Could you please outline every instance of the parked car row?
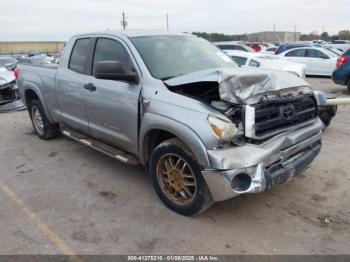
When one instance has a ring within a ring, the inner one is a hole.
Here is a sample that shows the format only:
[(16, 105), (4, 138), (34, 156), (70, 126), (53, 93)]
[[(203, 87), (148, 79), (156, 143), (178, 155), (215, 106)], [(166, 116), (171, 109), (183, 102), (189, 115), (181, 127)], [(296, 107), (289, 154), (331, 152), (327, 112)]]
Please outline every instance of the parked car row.
[(0, 56), (0, 112), (5, 112), (24, 109), (22, 108), (26, 108), (19, 98), (17, 85), (16, 80), (19, 76), (20, 72), (18, 65), (19, 64), (45, 65), (46, 64), (58, 63), (61, 52), (48, 53), (38, 52), (32, 52), (28, 54), (14, 54), (11, 56)]
[[(259, 63), (250, 62), (249, 56), (251, 59), (253, 53), (275, 55), (281, 59), (274, 61), (274, 69), (279, 68), (283, 71), (285, 60), (305, 65), (305, 75), (332, 76), (333, 73), (339, 66), (347, 63), (348, 56), (342, 56), (343, 52), (338, 48), (334, 47), (338, 44), (329, 45), (319, 42), (303, 42), (283, 44), (277, 47), (266, 43), (248, 43), (233, 41), (227, 41), (225, 42), (215, 42), (214, 44), (227, 54), (232, 57), (235, 51), (246, 52), (246, 55), (240, 54), (240, 56), (235, 56), (234, 60), (241, 66), (262, 67)], [(335, 79), (339, 79), (339, 75), (345, 74), (343, 67), (335, 73)], [(335, 80), (343, 84), (348, 85), (348, 79), (342, 79), (341, 81)], [(269, 67), (273, 65), (270, 63), (265, 63)], [(273, 60), (270, 57), (270, 62)]]
[(305, 70), (306, 66), (302, 64), (291, 62), (276, 56), (271, 55), (262, 53), (256, 53), (237, 51), (229, 51), (225, 53), (232, 58), (240, 67), (255, 68), (271, 70), (283, 71), (291, 73), (303, 79), (305, 78)]

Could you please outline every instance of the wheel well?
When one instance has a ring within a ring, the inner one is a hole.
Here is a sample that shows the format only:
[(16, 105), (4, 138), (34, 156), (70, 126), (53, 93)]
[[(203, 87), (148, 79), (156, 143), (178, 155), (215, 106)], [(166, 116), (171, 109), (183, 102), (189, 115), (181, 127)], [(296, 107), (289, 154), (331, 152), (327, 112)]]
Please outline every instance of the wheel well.
[(25, 99), (27, 107), (29, 107), (29, 106), (31, 102), (32, 101), (36, 99), (39, 99), (36, 93), (32, 90), (27, 90), (25, 93)]
[(144, 155), (144, 162), (147, 163), (152, 152), (154, 148), (164, 141), (169, 139), (172, 138), (176, 137), (175, 135), (169, 132), (162, 130), (152, 130), (147, 133), (147, 134), (144, 141), (143, 153)]

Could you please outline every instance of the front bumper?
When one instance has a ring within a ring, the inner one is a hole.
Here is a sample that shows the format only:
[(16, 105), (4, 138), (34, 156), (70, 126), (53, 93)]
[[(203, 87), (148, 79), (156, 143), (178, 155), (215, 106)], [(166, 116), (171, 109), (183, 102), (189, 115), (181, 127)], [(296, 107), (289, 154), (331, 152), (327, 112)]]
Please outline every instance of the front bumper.
[[(275, 137), (260, 145), (247, 144), (243, 146), (208, 151), (208, 155), (213, 169), (203, 171), (203, 176), (215, 201), (222, 201), (246, 193), (257, 193), (262, 192), (276, 184), (280, 184), (299, 174), (307, 168), (318, 154), (321, 148), (321, 144), (322, 130), (324, 126), (321, 120), (317, 118), (312, 125), (296, 130), (291, 130)], [(242, 174), (250, 177), (250, 183), (248, 187), (243, 189), (237, 190), (232, 184), (235, 177)]]

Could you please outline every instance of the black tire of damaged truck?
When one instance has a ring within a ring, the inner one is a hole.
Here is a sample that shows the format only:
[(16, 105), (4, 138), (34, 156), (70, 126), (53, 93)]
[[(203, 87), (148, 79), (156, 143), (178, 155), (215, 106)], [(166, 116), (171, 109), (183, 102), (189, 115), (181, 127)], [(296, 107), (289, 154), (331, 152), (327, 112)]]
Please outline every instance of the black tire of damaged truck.
[(149, 173), (150, 179), (155, 191), (160, 199), (169, 209), (182, 215), (189, 216), (201, 213), (210, 207), (213, 203), (211, 195), (202, 175), (200, 166), (185, 145), (179, 140), (174, 138), (165, 141), (158, 145), (152, 152), (149, 163)]
[[(48, 119), (42, 106), (42, 105), (39, 100), (32, 100), (29, 104), (28, 110), (35, 132), (41, 139), (48, 140), (57, 137), (59, 134), (59, 125), (57, 124), (52, 124)], [(40, 121), (40, 126), (38, 126), (38, 121)]]

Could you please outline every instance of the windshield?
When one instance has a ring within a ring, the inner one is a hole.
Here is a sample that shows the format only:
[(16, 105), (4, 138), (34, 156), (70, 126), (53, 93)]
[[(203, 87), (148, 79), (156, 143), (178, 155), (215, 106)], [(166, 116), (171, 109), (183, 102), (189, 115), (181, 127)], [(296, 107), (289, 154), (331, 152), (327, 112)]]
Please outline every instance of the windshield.
[(333, 58), (339, 57), (339, 55), (327, 49), (324, 48), (322, 49), (321, 50), (330, 57)]
[(342, 53), (340, 50), (330, 47), (326, 47), (324, 48), (335, 54), (339, 56), (343, 54)]
[(0, 63), (0, 73), (3, 72), (8, 72), (9, 71), (6, 66)]
[(144, 37), (135, 37), (131, 38), (136, 48), (142, 57), (146, 65), (152, 76), (158, 79), (164, 80), (178, 76), (202, 70), (217, 68), (238, 68), (237, 64), (221, 51), (210, 43), (203, 39), (191, 36), (148, 36)]

